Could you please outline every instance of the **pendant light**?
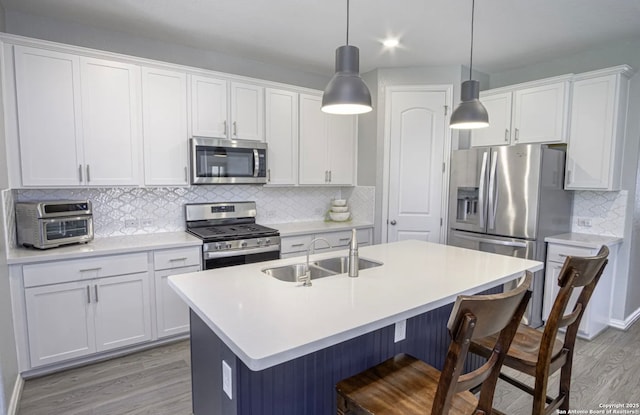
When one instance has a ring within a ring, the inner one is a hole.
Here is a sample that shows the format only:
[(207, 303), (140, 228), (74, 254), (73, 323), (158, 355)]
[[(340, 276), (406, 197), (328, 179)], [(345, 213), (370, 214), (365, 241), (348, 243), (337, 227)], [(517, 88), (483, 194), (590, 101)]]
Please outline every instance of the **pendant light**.
[(335, 74), (328, 84), (324, 92), (322, 99), (322, 111), (326, 113), (337, 114), (360, 114), (368, 112), (372, 110), (371, 99), (371, 95), (369, 90), (359, 74), (359, 50), (356, 46), (349, 45), (349, 0), (347, 0), (347, 22), (346, 45), (336, 48), (335, 67)]
[(452, 114), (450, 120), (450, 128), (455, 129), (473, 129), (489, 127), (488, 112), (479, 100), (479, 82), (472, 79), (473, 49), (473, 34), (474, 18), (475, 0), (472, 0), (471, 29), (471, 45), (470, 64), (469, 71), (470, 73), (468, 81), (464, 81), (461, 86), (461, 103)]

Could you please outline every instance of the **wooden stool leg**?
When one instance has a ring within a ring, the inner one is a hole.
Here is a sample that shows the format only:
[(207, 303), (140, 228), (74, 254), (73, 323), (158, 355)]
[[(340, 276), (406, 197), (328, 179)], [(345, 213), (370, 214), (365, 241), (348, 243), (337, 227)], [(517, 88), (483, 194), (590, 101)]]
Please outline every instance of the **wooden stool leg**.
[(549, 373), (548, 372), (548, 365), (546, 365), (545, 370), (540, 370), (545, 373), (536, 373), (536, 377), (534, 390), (533, 397), (533, 406), (532, 415), (545, 415), (546, 402), (548, 382)]

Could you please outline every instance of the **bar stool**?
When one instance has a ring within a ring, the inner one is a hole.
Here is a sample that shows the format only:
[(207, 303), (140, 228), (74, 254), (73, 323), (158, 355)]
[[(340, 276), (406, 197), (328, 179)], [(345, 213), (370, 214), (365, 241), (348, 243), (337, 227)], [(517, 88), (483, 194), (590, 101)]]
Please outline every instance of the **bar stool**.
[[(568, 412), (570, 401), (570, 390), (572, 363), (577, 332), (585, 309), (608, 261), (609, 249), (603, 245), (597, 255), (592, 257), (581, 257), (567, 256), (558, 277), (559, 290), (543, 331), (533, 329), (523, 324), (520, 325), (504, 361), (504, 365), (535, 378), (535, 384), (533, 388), (503, 373), (498, 377), (533, 396), (532, 415), (555, 414), (558, 409)], [(495, 340), (495, 336), (473, 340), (470, 351), (485, 357), (491, 356), (491, 346)], [(559, 388), (557, 397), (553, 398), (547, 395), (549, 376), (561, 369)], [(581, 288), (575, 305), (570, 314), (565, 314), (574, 288)], [(566, 326), (566, 331), (563, 342), (557, 338), (558, 330)], [(494, 409), (494, 414), (502, 413)]]
[[(503, 294), (468, 296), (459, 296), (456, 300), (447, 325), (452, 340), (450, 344), (442, 372), (416, 358), (406, 354), (400, 354), (374, 367), (341, 381), (337, 385), (337, 414), (392, 414), (405, 415), (430, 413), (434, 415), (490, 414), (495, 386), (503, 359), (525, 310), (530, 297), (529, 287), (532, 280), (532, 274), (527, 272), (523, 282), (513, 290)], [(471, 340), (500, 332), (487, 362), (479, 368), (466, 374), (462, 374), (466, 357)], [(469, 390), (481, 384), (482, 384), (479, 400)]]

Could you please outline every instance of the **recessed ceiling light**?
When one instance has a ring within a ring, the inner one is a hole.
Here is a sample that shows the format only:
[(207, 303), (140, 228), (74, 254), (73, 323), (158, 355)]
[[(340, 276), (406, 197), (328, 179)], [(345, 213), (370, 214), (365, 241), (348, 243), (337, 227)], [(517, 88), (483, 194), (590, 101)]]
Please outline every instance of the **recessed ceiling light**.
[(382, 42), (385, 47), (392, 48), (397, 47), (399, 44), (399, 40), (396, 38), (389, 38), (387, 39), (386, 39)]

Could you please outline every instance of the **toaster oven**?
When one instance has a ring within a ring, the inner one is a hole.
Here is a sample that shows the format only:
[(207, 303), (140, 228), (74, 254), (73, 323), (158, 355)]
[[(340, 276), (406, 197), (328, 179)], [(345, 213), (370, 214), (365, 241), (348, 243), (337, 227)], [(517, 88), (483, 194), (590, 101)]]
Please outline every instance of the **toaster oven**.
[(22, 246), (46, 249), (73, 243), (87, 243), (93, 239), (93, 227), (92, 206), (89, 200), (81, 201), (54, 201), (32, 202), (17, 202), (15, 207), (18, 244)]

